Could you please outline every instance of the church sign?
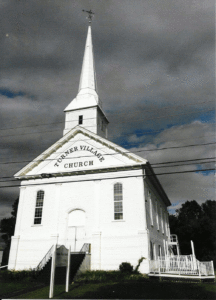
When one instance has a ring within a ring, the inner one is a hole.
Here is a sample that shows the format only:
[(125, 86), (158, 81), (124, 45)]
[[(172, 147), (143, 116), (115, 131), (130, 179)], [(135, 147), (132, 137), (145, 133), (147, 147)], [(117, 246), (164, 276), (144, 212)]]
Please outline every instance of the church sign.
[(54, 293), (54, 289), (55, 277), (56, 267), (66, 267), (66, 286), (65, 291), (68, 292), (69, 290), (69, 282), (70, 270), (70, 266), (71, 262), (70, 261), (71, 248), (70, 245), (68, 249), (63, 245), (58, 248), (57, 249), (57, 245), (54, 245), (54, 249), (52, 257), (51, 272), (50, 277), (50, 281), (49, 298), (53, 298)]
[(60, 246), (62, 247), (57, 248), (56, 253), (56, 267), (58, 267), (67, 266), (68, 260), (68, 249), (64, 246)]
[[(55, 167), (59, 167), (60, 165), (68, 155), (75, 152), (86, 151), (90, 152), (91, 153), (96, 157), (97, 157), (100, 162), (103, 162), (105, 159), (103, 155), (96, 149), (90, 146), (82, 145), (78, 145), (80, 146), (75, 146), (71, 148), (66, 151), (57, 159), (55, 164), (54, 165)], [(64, 168), (69, 168), (80, 167), (91, 166), (93, 165), (93, 161), (89, 161), (87, 160), (83, 162), (66, 163), (64, 164)]]

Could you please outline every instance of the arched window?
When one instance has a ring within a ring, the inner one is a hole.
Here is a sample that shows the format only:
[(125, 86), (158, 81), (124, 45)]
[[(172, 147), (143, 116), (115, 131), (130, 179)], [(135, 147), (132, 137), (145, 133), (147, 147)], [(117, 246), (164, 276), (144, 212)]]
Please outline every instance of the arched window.
[(34, 224), (41, 224), (42, 218), (43, 203), (44, 197), (44, 192), (45, 191), (41, 190), (37, 192), (36, 205), (35, 209)]
[(85, 212), (83, 210), (77, 209), (72, 211), (71, 211), (68, 216), (68, 226), (71, 227), (78, 227), (85, 226)]
[(123, 198), (122, 185), (121, 183), (118, 183), (114, 184), (114, 219), (117, 220), (123, 219)]

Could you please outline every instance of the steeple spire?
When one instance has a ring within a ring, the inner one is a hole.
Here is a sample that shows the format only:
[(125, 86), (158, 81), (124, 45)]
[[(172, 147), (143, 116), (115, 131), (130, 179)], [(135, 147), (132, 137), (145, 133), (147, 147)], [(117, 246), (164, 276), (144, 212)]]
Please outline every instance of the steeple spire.
[(94, 13), (91, 11), (84, 11), (89, 14), (88, 17), (89, 23), (87, 36), (84, 54), (79, 86), (78, 93), (77, 95), (65, 109), (65, 124), (64, 135), (73, 128), (78, 125), (84, 127), (89, 130), (103, 137), (107, 137), (107, 127), (109, 122), (102, 110), (101, 104), (97, 92), (97, 87), (93, 51), (92, 36), (91, 27), (91, 23), (92, 17)]
[(91, 25), (89, 24), (84, 54), (81, 74), (79, 86), (78, 93), (75, 99), (73, 99), (71, 103), (66, 107), (64, 111), (74, 110), (75, 109), (93, 106), (96, 105), (101, 105), (97, 92), (96, 74), (95, 69), (93, 50), (92, 38)]
[(91, 31), (91, 27), (89, 24), (88, 31), (84, 55), (82, 69), (79, 86), (79, 92), (83, 89), (91, 89), (97, 91), (96, 75), (95, 70), (93, 52), (92, 38)]

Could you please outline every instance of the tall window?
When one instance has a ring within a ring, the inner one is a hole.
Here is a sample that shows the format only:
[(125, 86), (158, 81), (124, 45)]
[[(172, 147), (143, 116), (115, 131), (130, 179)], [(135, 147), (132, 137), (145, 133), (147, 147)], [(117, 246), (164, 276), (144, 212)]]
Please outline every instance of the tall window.
[(153, 227), (153, 211), (152, 204), (151, 193), (152, 192), (148, 191), (149, 206), (150, 214), (150, 223)]
[(161, 245), (158, 245), (158, 256), (162, 256), (162, 249)]
[(161, 211), (161, 223), (162, 233), (164, 233), (164, 215), (162, 207), (160, 207)]
[(154, 246), (152, 242), (150, 240), (150, 259), (153, 260), (154, 260)]
[[(155, 202), (156, 214), (156, 218), (157, 230), (159, 230), (159, 218), (158, 213), (159, 215), (158, 208), (158, 204), (159, 203)], [(156, 201), (157, 201), (157, 200), (156, 199)]]
[(114, 219), (116, 220), (123, 219), (123, 207), (122, 203), (123, 201), (122, 184), (120, 183), (116, 183), (114, 186)]
[(79, 125), (83, 124), (83, 115), (80, 115), (79, 118)]
[(165, 212), (165, 219), (164, 217), (165, 221), (165, 225), (166, 235), (169, 236), (168, 222), (167, 212), (166, 214)]
[(37, 192), (36, 206), (35, 209), (34, 224), (41, 224), (42, 218), (43, 201), (44, 199), (44, 191), (41, 190)]

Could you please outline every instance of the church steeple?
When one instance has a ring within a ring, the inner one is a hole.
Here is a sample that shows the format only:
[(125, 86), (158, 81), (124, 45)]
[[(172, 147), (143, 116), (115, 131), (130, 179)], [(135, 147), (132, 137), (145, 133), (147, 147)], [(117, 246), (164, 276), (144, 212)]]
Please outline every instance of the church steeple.
[(97, 91), (97, 87), (95, 67), (94, 60), (92, 38), (91, 26), (91, 22), (89, 22), (88, 30), (85, 48), (82, 67), (79, 86), (78, 93), (77, 95), (65, 109), (66, 117), (65, 127), (64, 134), (77, 125), (80, 125), (93, 132), (104, 137), (107, 137), (107, 129), (108, 121), (103, 111), (102, 110), (101, 105)]
[(83, 89), (90, 89), (90, 93), (91, 91), (92, 90), (97, 91), (97, 88), (96, 75), (94, 62), (93, 51), (92, 36), (91, 31), (91, 27), (89, 24), (87, 36), (85, 49), (83, 61), (82, 69), (79, 86), (79, 92)]

